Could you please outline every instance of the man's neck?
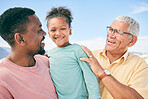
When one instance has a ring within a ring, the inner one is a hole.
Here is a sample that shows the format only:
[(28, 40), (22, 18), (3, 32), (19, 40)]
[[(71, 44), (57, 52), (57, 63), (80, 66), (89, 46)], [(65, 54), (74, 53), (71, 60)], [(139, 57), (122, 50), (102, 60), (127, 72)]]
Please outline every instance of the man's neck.
[(119, 53), (114, 53), (106, 51), (106, 55), (109, 59), (110, 63), (112, 63), (122, 57), (126, 51), (122, 53), (121, 52)]
[(12, 53), (6, 58), (8, 59), (14, 63), (20, 66), (29, 67), (30, 67), (34, 66), (36, 62), (33, 56), (31, 56), (23, 54)]

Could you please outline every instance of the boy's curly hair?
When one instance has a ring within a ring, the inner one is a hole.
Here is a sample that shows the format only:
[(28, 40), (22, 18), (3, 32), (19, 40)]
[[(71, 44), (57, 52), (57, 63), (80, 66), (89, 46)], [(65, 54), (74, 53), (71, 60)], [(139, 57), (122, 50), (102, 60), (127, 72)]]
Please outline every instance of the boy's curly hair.
[(67, 20), (66, 21), (69, 25), (69, 27), (71, 27), (71, 23), (73, 18), (71, 13), (70, 9), (66, 9), (68, 8), (61, 6), (57, 8), (55, 8), (55, 7), (51, 9), (51, 11), (47, 13), (46, 19), (47, 21), (51, 19), (51, 18), (58, 17), (63, 17)]

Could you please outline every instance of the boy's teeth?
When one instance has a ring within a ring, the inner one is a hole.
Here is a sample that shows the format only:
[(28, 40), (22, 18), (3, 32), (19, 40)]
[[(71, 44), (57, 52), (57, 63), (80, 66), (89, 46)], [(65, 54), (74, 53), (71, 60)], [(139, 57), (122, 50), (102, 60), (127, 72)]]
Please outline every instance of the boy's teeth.
[(60, 40), (64, 38), (62, 37), (58, 37), (54, 39)]

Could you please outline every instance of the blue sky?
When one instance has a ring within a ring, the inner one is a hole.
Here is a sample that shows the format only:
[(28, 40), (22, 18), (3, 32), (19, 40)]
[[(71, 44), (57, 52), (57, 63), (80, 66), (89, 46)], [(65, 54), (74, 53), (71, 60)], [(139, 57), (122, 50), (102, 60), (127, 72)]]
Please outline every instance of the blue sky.
[[(53, 7), (65, 6), (70, 9), (71, 9), (73, 17), (74, 18), (72, 24), (72, 35), (69, 40), (73, 43), (77, 43), (82, 44), (87, 46), (91, 49), (97, 49), (104, 48), (106, 34), (106, 30), (105, 29), (107, 25), (111, 25), (111, 24), (116, 17), (122, 15), (130, 16), (137, 20), (140, 24), (140, 29), (139, 40), (135, 46), (131, 48), (130, 47), (130, 51), (147, 52), (148, 52), (148, 43), (147, 45), (148, 39), (148, 35), (147, 31), (148, 27), (148, 0), (98, 0), (0, 0), (0, 14), (2, 14), (6, 9), (14, 7), (28, 7), (33, 9), (36, 13), (42, 23), (43, 27), (43, 28), (47, 33), (46, 23), (45, 18), (48, 11)], [(56, 46), (52, 43), (47, 34), (45, 41), (46, 45), (45, 49), (47, 50)], [(0, 46), (6, 46), (6, 44), (1, 38), (0, 41)]]

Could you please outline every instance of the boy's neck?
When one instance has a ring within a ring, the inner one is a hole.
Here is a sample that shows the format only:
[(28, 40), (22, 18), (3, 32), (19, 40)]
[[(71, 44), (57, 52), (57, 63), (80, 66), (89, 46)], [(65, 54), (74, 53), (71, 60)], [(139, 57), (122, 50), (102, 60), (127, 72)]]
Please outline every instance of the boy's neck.
[(65, 47), (70, 45), (72, 44), (68, 42), (64, 44), (61, 46), (57, 46), (60, 47)]

